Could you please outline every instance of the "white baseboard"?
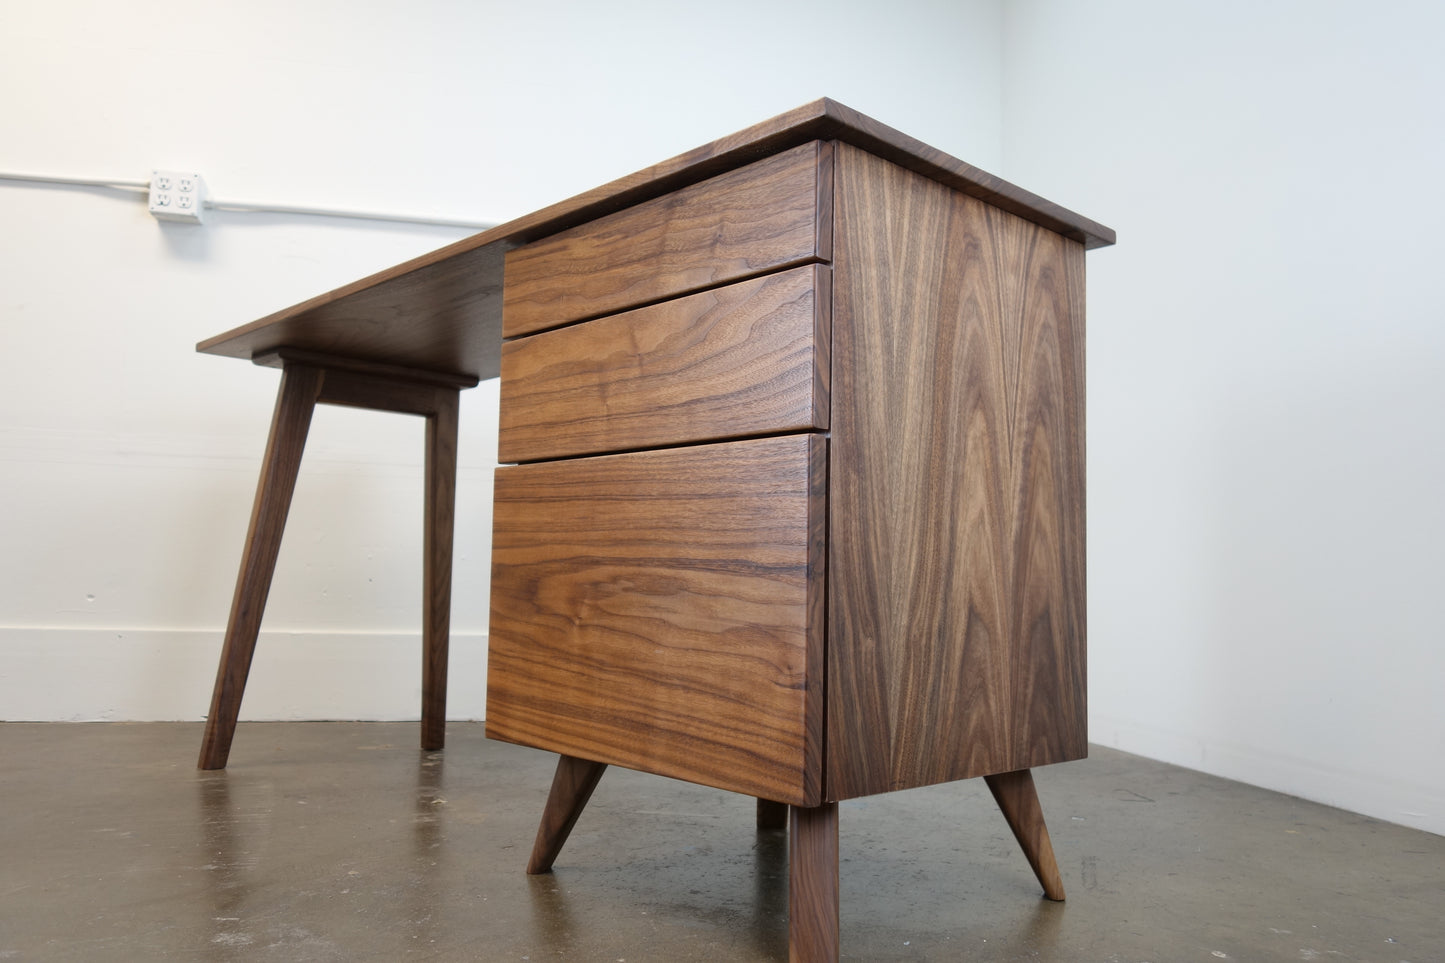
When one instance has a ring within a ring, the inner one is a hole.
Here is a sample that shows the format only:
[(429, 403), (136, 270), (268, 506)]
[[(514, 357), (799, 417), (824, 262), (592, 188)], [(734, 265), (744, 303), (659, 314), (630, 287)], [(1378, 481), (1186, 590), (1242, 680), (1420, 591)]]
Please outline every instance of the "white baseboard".
[(1090, 713), (1090, 737), (1092, 742), (1151, 758), (1410, 827), (1445, 836), (1445, 794), (1436, 786), (1385, 772), (1365, 772), (1320, 761), (1275, 753), (1253, 746), (1238, 745), (1106, 715)]
[[(100, 629), (57, 627), (0, 627), (0, 721), (179, 721), (203, 719), (208, 710), (222, 639), (221, 630), (149, 629)], [(242, 720), (292, 721), (330, 719), (409, 720), (420, 718), (421, 643), (419, 633), (262, 631), (241, 709)], [(486, 636), (482, 633), (453, 632), (450, 641), (448, 718), (461, 720), (485, 718)]]

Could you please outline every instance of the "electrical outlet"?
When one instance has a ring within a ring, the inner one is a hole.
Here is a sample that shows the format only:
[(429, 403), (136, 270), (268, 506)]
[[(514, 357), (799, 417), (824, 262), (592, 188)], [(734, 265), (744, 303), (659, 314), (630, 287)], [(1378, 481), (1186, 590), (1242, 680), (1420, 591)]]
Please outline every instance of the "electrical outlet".
[(149, 212), (158, 219), (197, 224), (202, 223), (206, 190), (203, 178), (197, 173), (155, 170), (152, 174), (149, 191)]

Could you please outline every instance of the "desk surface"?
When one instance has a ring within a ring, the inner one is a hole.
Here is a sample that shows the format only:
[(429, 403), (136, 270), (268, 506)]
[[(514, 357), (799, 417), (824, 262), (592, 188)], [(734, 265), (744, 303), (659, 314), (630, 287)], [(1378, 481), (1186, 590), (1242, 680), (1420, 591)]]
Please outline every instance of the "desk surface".
[(284, 347), (484, 378), (497, 377), (500, 363), (503, 263), (507, 250), (751, 162), (763, 156), (816, 139), (837, 140), (854, 145), (1093, 248), (1114, 244), (1114, 231), (922, 143), (832, 100), (821, 99), (633, 174), (470, 237), (201, 342), (197, 351), (247, 359)]

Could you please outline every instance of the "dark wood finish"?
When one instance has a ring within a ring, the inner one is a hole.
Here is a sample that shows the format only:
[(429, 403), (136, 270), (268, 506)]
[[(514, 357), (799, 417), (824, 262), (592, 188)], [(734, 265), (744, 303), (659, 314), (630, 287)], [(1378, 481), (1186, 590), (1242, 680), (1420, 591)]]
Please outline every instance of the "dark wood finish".
[(758, 831), (785, 831), (787, 827), (789, 806), (787, 804), (759, 798), (756, 802), (756, 827)]
[(285, 349), (254, 358), (258, 364), (282, 367), (282, 380), (225, 638), (199, 763), (201, 769), (225, 768), (312, 414), (315, 404), (324, 403), (419, 415), (426, 418), (425, 494), (423, 528), (423, 650), (421, 748), (434, 750), (444, 746), (452, 565), (459, 388), (474, 385), (476, 379)]
[(305, 364), (323, 368), (331, 372), (348, 372), (391, 381), (416, 383), (460, 390), (476, 386), (480, 380), (475, 376), (455, 374), (443, 371), (407, 367), (403, 365), (370, 361), (358, 358), (326, 354), (288, 347), (278, 347), (255, 355), (250, 359), (258, 366), (282, 368), (288, 363)]
[(607, 767), (603, 764), (562, 754), (559, 760), (526, 872), (533, 875), (549, 872)]
[(282, 348), (475, 378), (495, 378), (499, 369), (503, 253), (506, 243), (471, 247), (451, 246), (198, 343), (197, 351), (247, 359)]
[[(838, 799), (982, 774), (1051, 899), (1063, 893), (1029, 768), (1084, 755), (1083, 250), (1114, 243), (1113, 232), (825, 99), (198, 345), (200, 350), (249, 358), (279, 348), (281, 363), (310, 363), (310, 353), (345, 357), (312, 399), (412, 411), (460, 385), (413, 382), (368, 387), (379, 366), (400, 363), (464, 380), (497, 374), (507, 333), (502, 455), (526, 463), (497, 473), (488, 735), (563, 753), (528, 872), (549, 868), (609, 762), (757, 795), (759, 828), (774, 828), (789, 802), (791, 959), (838, 958)], [(450, 526), (450, 498), (432, 472), (446, 473), (456, 409), (429, 428), (428, 527)]]
[(288, 367), (300, 359), (325, 366), (317, 402), (418, 415), (426, 418), (423, 537), (423, 603), (421, 747), (430, 751), (444, 748), (445, 737), (459, 401), (459, 389), (476, 384), (474, 378), (343, 358), (330, 358), (286, 348), (254, 360), (269, 365), (275, 357)]
[(818, 193), (820, 158), (830, 148), (815, 141), (516, 249), (506, 255), (502, 335), (511, 338), (585, 318), (600, 316), (827, 256), (818, 250)]
[(510, 248), (562, 231), (809, 141), (834, 140), (861, 148), (1092, 248), (1114, 244), (1115, 232), (933, 148), (831, 100), (821, 99), (617, 180), (201, 342), (199, 351), (246, 359), (283, 345), (323, 352), (488, 378), (498, 374), (503, 255)]
[(225, 768), (288, 514), (311, 418), (324, 375), (320, 368), (296, 364), (283, 370), (224, 640), (198, 764), (204, 770)]
[(1030, 770), (988, 775), (985, 781), (1044, 890), (1044, 895), (1051, 900), (1063, 901), (1065, 897), (1062, 881)]
[(824, 440), (813, 434), (501, 468), (496, 474), (487, 736), (787, 802), (814, 805), (821, 799), (822, 603)]
[(457, 459), (459, 393), (456, 389), (435, 388), (435, 408), (426, 417), (426, 434), (423, 563), (423, 643), (421, 747), (429, 750), (442, 749), (445, 739), (454, 526)]
[(885, 159), (1085, 244), (1090, 249), (1115, 243), (1115, 231), (938, 150), (831, 99), (823, 98), (520, 218), (452, 246), (453, 250), (466, 250), (504, 237), (521, 244), (584, 223), (809, 141), (820, 140), (852, 144)]
[(1083, 245), (846, 145), (834, 160), (838, 207), (835, 235), (830, 516), (828, 797), (841, 799), (1080, 758), (1085, 755), (1083, 348)]
[(830, 303), (827, 266), (813, 265), (738, 283), (597, 320), (508, 342), (503, 348), (499, 459), (506, 463), (828, 427), (826, 314)]
[(839, 879), (838, 804), (829, 802), (812, 808), (789, 807), (789, 963), (831, 963), (839, 958)]
[(454, 389), (442, 388), (422, 383), (381, 379), (344, 370), (327, 370), (318, 397), (319, 403), (431, 417), (447, 399), (455, 399), (459, 393)]

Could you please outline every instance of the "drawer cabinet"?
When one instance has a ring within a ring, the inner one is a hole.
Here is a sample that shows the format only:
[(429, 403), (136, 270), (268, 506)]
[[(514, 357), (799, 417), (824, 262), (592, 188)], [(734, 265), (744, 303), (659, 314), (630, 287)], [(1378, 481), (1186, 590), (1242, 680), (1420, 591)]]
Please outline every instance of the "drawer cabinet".
[(843, 141), (814, 141), (510, 251), (504, 276), (501, 454), (497, 483), (488, 705), (488, 735), (603, 763), (629, 766), (801, 806), (1063, 761), (1084, 756), (1083, 244)]

